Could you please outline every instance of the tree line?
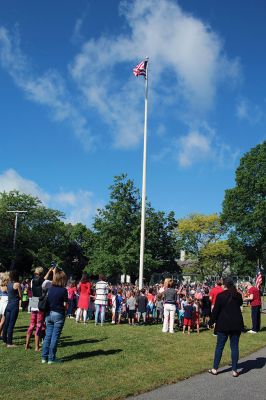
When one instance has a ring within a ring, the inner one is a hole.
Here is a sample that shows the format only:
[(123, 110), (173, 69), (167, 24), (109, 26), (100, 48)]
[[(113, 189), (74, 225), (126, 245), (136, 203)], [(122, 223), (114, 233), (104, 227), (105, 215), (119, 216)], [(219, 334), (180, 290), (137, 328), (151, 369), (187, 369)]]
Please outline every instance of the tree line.
[[(137, 279), (139, 264), (139, 247), (141, 212), (141, 202), (140, 191), (125, 173), (115, 177), (110, 189), (109, 203), (97, 211), (90, 228), (81, 223), (71, 224), (64, 221), (64, 213), (45, 207), (38, 198), (15, 191), (0, 193), (0, 270), (9, 269), (13, 261), (22, 274), (29, 275), (35, 266), (49, 267), (51, 260), (57, 261), (68, 274), (78, 278), (83, 270), (95, 275), (102, 272), (109, 276), (127, 274)], [(244, 154), (236, 171), (235, 187), (226, 190), (221, 215), (213, 214), (209, 215), (193, 214), (177, 220), (173, 212), (156, 211), (148, 201), (146, 208), (146, 229), (144, 267), (144, 275), (148, 280), (152, 273), (162, 271), (196, 273), (202, 278), (207, 275), (221, 275), (228, 270), (240, 276), (253, 275), (257, 262), (265, 266), (266, 256), (266, 141)], [(23, 210), (28, 212), (19, 216), (15, 252), (12, 250), (14, 231), (14, 215), (6, 211)], [(183, 265), (179, 261), (181, 250), (185, 250), (187, 261)]]

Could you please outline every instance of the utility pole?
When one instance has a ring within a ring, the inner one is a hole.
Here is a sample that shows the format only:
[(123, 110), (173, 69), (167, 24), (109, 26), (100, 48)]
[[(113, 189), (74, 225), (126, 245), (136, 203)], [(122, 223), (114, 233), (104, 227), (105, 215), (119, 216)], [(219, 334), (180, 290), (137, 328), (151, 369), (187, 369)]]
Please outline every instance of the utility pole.
[(20, 214), (27, 213), (27, 211), (23, 210), (13, 210), (11, 211), (7, 211), (7, 213), (14, 213), (15, 215), (14, 227), (13, 244), (12, 248), (13, 250), (13, 256), (11, 264), (11, 270), (15, 269), (14, 268), (15, 262), (15, 257), (16, 241), (17, 231), (18, 215)]

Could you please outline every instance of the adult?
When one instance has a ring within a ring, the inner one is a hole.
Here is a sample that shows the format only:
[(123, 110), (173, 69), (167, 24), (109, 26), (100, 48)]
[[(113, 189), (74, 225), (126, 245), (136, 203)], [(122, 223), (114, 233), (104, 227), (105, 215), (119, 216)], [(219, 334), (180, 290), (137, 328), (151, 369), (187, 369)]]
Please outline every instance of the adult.
[(222, 281), (221, 280), (217, 280), (214, 287), (211, 290), (209, 294), (209, 295), (211, 302), (211, 309), (213, 309), (215, 304), (216, 298), (219, 293), (223, 292), (222, 283)]
[(3, 330), (3, 340), (7, 347), (8, 348), (12, 348), (16, 346), (13, 343), (13, 332), (14, 328), (19, 312), (19, 302), (21, 298), (21, 288), (19, 280), (19, 274), (17, 270), (12, 270), (9, 274), (9, 282), (7, 283), (8, 299), (8, 303), (5, 310), (5, 320)]
[(4, 324), (5, 318), (5, 310), (8, 303), (8, 292), (7, 285), (9, 281), (9, 274), (8, 272), (1, 274), (0, 291), (0, 319), (1, 317), (0, 324), (0, 337), (2, 340), (2, 332)]
[(173, 286), (174, 286), (174, 282), (171, 280), (167, 282), (167, 288), (165, 292), (164, 293), (164, 319), (162, 332), (167, 333), (169, 330), (169, 333), (174, 333), (174, 321), (176, 310), (177, 297), (177, 293)]
[(237, 365), (239, 357), (239, 339), (244, 327), (243, 319), (240, 306), (241, 307), (243, 303), (242, 296), (237, 290), (232, 279), (231, 278), (227, 278), (223, 281), (225, 290), (217, 295), (215, 304), (211, 314), (210, 322), (209, 323), (211, 327), (214, 323), (217, 336), (217, 340), (213, 365), (213, 368), (208, 371), (214, 375), (218, 374), (218, 369), (225, 344), (228, 338), (230, 338), (230, 342), (232, 365), (232, 371), (233, 377), (238, 377), (239, 373), (237, 371)]
[(250, 301), (251, 309), (252, 329), (247, 332), (250, 333), (254, 334), (258, 332), (259, 332), (260, 328), (261, 318), (261, 297), (260, 292), (258, 288), (254, 286), (252, 286), (250, 282), (246, 282), (246, 288), (248, 292), (248, 296), (245, 298)]
[(79, 322), (80, 317), (82, 312), (83, 316), (83, 321), (85, 325), (87, 318), (87, 311), (89, 307), (91, 290), (91, 282), (90, 284), (88, 273), (84, 272), (81, 279), (79, 286), (80, 296), (79, 294), (78, 307), (76, 313), (76, 322)]
[(25, 348), (27, 351), (30, 347), (30, 341), (32, 334), (35, 328), (35, 351), (40, 351), (40, 338), (42, 333), (42, 329), (44, 322), (44, 312), (38, 309), (38, 305), (39, 299), (42, 295), (42, 285), (44, 281), (43, 271), (43, 267), (37, 267), (34, 272), (34, 277), (31, 282), (32, 296), (30, 300), (30, 307), (31, 311), (30, 320), (30, 324), (27, 331)]
[(67, 282), (67, 278), (66, 274), (62, 271), (55, 270), (53, 277), (52, 285), (48, 291), (48, 297), (47, 301), (48, 309), (47, 315), (45, 319), (46, 325), (46, 333), (43, 345), (42, 352), (42, 363), (54, 364), (61, 361), (56, 358), (57, 347), (59, 339), (64, 325), (65, 319), (65, 311), (68, 300), (68, 295), (67, 291), (65, 287)]
[(100, 314), (101, 326), (104, 324), (106, 308), (108, 304), (108, 284), (105, 279), (104, 275), (100, 274), (99, 276), (99, 280), (96, 284), (95, 293), (96, 297), (95, 298), (95, 309), (96, 307), (95, 316), (95, 325), (98, 325), (99, 318), (99, 314)]

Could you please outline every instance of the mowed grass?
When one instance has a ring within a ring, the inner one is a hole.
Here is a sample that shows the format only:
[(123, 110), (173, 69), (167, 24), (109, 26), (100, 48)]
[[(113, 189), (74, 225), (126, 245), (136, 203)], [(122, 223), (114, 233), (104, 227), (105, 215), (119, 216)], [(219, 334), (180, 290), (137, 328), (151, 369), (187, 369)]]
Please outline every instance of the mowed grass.
[[(20, 312), (19, 318), (15, 330), (14, 343), (19, 346), (15, 349), (7, 349), (0, 343), (0, 353), (1, 360), (0, 375), (0, 386), (1, 400), (15, 399), (40, 400), (52, 399), (67, 400), (79, 400), (120, 399), (152, 389), (161, 385), (181, 380), (208, 369), (212, 364), (216, 338), (212, 336), (212, 331), (202, 331), (198, 336), (195, 332), (188, 336), (179, 332), (175, 334), (162, 334), (160, 325), (144, 326), (112, 325), (106, 322), (105, 326), (94, 326), (94, 322), (90, 321), (87, 325), (76, 324), (74, 320), (67, 319), (62, 333), (57, 356), (65, 361), (61, 364), (53, 365), (41, 364), (41, 356), (32, 349), (26, 352), (24, 348), (25, 336), (29, 321), (29, 314)], [(266, 317), (262, 314), (262, 330), (258, 335), (242, 334), (240, 342), (240, 353), (242, 357), (264, 346), (266, 342)], [(230, 351), (228, 343), (223, 355), (222, 364), (228, 363), (230, 359)], [(251, 327), (249, 308), (244, 308), (245, 325)]]

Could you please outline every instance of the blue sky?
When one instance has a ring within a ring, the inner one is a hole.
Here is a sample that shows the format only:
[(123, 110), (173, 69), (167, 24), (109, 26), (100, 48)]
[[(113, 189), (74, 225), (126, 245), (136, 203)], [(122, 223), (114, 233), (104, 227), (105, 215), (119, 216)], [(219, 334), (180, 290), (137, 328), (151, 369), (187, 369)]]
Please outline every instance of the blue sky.
[(266, 139), (266, 78), (266, 4), (264, 0), (224, 2), (216, 0), (148, 0), (124, 1), (110, 0), (40, 1), (0, 0), (0, 133), (0, 191), (15, 189), (38, 196), (47, 206), (64, 210), (68, 221), (90, 224), (97, 208), (107, 204), (112, 177), (125, 171), (141, 189), (144, 94), (144, 79), (133, 77), (132, 68), (146, 56), (150, 56), (149, 73), (147, 195), (154, 208), (167, 211), (174, 210), (178, 219), (194, 212), (209, 213), (220, 212), (225, 189), (234, 186), (234, 173), (240, 159), (248, 150)]

